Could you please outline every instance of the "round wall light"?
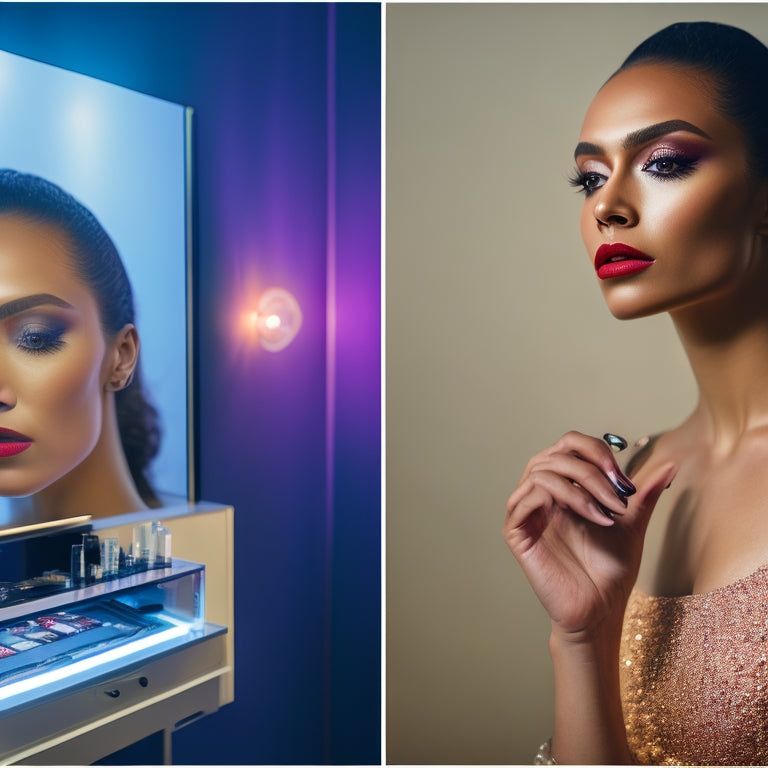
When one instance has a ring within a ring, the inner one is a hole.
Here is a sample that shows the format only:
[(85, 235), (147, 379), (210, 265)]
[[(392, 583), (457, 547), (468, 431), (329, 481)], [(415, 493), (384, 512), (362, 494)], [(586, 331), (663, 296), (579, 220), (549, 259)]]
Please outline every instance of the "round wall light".
[(251, 314), (251, 323), (258, 334), (259, 342), (263, 348), (271, 352), (275, 352), (283, 349), (293, 340), (300, 329), (302, 322), (302, 314), (298, 303), (291, 293), (281, 288), (271, 288), (261, 296), (256, 311)]

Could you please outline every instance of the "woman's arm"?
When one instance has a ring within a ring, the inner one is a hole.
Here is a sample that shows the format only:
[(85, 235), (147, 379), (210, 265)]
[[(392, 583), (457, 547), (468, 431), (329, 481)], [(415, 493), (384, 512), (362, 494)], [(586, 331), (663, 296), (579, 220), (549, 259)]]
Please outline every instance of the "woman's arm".
[(588, 643), (574, 643), (553, 632), (549, 645), (553, 664), (555, 688), (555, 724), (551, 750), (552, 756), (561, 764), (627, 764), (632, 763), (626, 737), (619, 688), (619, 640), (608, 636)]
[(668, 464), (657, 468), (635, 495), (625, 499), (627, 486), (634, 488), (620, 470), (610, 449), (600, 440), (573, 431), (530, 461), (517, 489), (508, 500), (504, 536), (552, 621), (550, 644), (555, 680), (555, 729), (551, 753), (559, 763), (630, 763), (620, 700), (618, 652), (625, 606), (637, 576), (647, 522), (661, 492), (670, 483), (676, 468)]

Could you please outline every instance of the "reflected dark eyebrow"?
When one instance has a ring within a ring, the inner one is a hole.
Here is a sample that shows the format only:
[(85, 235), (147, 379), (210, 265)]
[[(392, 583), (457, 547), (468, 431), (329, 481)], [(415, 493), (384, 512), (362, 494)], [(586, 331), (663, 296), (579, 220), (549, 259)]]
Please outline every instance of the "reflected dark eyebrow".
[[(623, 140), (621, 145), (624, 150), (630, 150), (669, 133), (677, 131), (688, 131), (708, 139), (712, 139), (707, 133), (693, 124), (683, 120), (669, 120), (642, 128), (627, 134)], [(581, 155), (605, 155), (604, 149), (598, 145), (587, 142), (580, 142), (577, 146), (573, 156), (577, 158)]]
[(0, 306), (0, 321), (19, 313), (39, 306), (48, 304), (69, 309), (73, 309), (72, 305), (55, 295), (43, 293), (31, 295), (10, 301)]

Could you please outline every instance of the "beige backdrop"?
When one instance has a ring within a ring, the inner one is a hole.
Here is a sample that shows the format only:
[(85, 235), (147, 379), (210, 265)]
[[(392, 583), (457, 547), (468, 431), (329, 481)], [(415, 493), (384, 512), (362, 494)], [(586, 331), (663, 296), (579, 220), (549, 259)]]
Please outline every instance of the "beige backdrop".
[(505, 503), (529, 457), (572, 427), (598, 435), (609, 429), (632, 438), (678, 423), (692, 408), (696, 392), (672, 325), (665, 316), (621, 324), (605, 308), (577, 230), (581, 197), (566, 183), (581, 119), (593, 94), (637, 43), (666, 24), (680, 20), (713, 20), (737, 24), (768, 42), (768, 8), (764, 5), (678, 4), (393, 5), (386, 9), (386, 631), (387, 761), (391, 763), (529, 763), (538, 744), (551, 733), (551, 677), (547, 649), (548, 623), (500, 536)]

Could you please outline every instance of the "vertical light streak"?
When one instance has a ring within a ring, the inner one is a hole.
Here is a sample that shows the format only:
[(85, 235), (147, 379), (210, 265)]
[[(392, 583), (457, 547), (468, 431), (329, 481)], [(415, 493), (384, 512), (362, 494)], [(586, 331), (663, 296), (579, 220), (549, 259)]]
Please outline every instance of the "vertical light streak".
[(326, 491), (325, 506), (326, 523), (325, 600), (324, 699), (324, 749), (326, 762), (330, 762), (331, 751), (332, 695), (333, 557), (335, 478), (336, 358), (336, 136), (336, 11), (334, 3), (328, 6), (327, 29), (326, 150), (327, 171), (326, 178), (326, 383), (325, 446)]

